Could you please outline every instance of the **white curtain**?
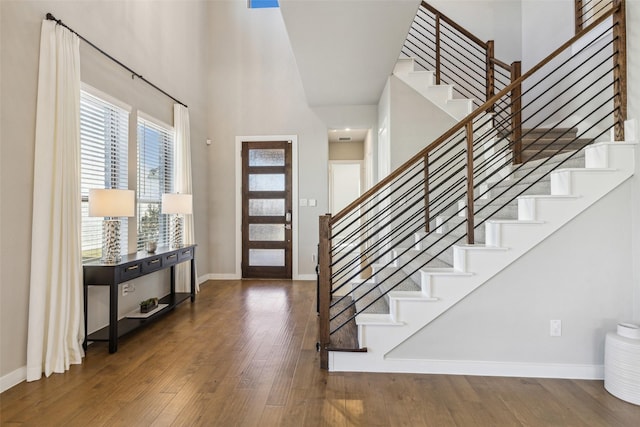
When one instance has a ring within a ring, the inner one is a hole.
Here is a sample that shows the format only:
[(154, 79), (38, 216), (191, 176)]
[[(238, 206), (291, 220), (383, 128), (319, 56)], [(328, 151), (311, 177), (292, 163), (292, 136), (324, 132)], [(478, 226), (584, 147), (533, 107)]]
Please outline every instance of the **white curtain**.
[[(176, 170), (175, 179), (175, 191), (184, 194), (192, 194), (192, 182), (189, 111), (184, 105), (178, 104), (174, 104), (174, 126), (176, 134), (175, 166)], [(188, 264), (184, 263), (176, 266), (176, 292), (190, 292), (190, 270)], [(184, 244), (195, 244), (194, 232), (194, 214), (185, 216), (184, 221)], [(196, 292), (199, 291), (196, 272)]]
[(81, 223), (79, 106), (80, 102), (80, 72), (79, 39), (67, 29), (47, 20), (42, 22), (37, 100), (34, 175), (30, 293), (27, 358), (27, 381), (40, 379), (42, 374), (63, 373), (72, 364), (80, 364), (84, 355), (82, 344), (84, 333), (81, 239), (80, 234)]

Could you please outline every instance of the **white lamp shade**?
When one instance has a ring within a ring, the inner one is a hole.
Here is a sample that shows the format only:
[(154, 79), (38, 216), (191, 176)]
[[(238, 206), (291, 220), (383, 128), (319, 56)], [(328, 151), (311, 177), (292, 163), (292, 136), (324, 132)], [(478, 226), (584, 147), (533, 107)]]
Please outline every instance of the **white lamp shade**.
[(94, 217), (133, 217), (135, 214), (135, 194), (133, 190), (109, 189), (89, 189), (89, 216)]
[(162, 210), (161, 210), (163, 214), (192, 214), (192, 195), (190, 194), (164, 193), (166, 194), (162, 194)]

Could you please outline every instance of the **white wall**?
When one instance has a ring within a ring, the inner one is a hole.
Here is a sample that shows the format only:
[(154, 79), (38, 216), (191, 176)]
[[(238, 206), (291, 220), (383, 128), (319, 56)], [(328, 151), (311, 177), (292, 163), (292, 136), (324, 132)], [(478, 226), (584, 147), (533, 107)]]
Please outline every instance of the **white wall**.
[[(627, 88), (628, 92), (628, 117), (635, 119), (640, 128), (640, 0), (627, 0), (627, 48), (628, 54), (627, 58), (628, 64)], [(632, 217), (631, 225), (634, 293), (633, 297), (634, 307), (634, 319), (640, 323), (640, 261), (640, 216), (640, 149), (637, 148), (635, 161), (636, 167), (636, 174), (631, 178), (632, 192)], [(636, 129), (635, 141), (640, 141), (640, 130)]]
[[(24, 1), (3, 1), (0, 5), (2, 59), (1, 64), (1, 165), (2, 204), (1, 208), (0, 359), (0, 377), (15, 371), (26, 364), (26, 348), (29, 284), (36, 95), (41, 21), (49, 11), (100, 47), (188, 105), (190, 110), (196, 236), (209, 235), (208, 213), (209, 171), (205, 149), (207, 115), (204, 67), (207, 63), (206, 36), (207, 21), (202, 2)], [(81, 75), (83, 81), (110, 95), (167, 123), (172, 123), (173, 102), (109, 61), (81, 42)], [(162, 291), (153, 287), (154, 278), (137, 282), (137, 292), (121, 302), (121, 313), (131, 308), (148, 293)], [(105, 322), (106, 301), (92, 293), (90, 303), (90, 328)], [(198, 239), (198, 270), (204, 274), (210, 270), (208, 240)], [(130, 177), (135, 175), (135, 161), (130, 163)], [(176, 31), (167, 32), (169, 26)]]
[(317, 253), (318, 230), (318, 216), (328, 212), (327, 181), (327, 126), (307, 104), (282, 18), (278, 9), (248, 9), (244, 1), (209, 1), (208, 25), (210, 29), (207, 41), (210, 57), (207, 69), (209, 114), (207, 131), (213, 142), (208, 154), (211, 182), (209, 203), (210, 215), (210, 272), (215, 275), (226, 276), (238, 274), (240, 270), (235, 261), (236, 227), (240, 227), (241, 218), (236, 218), (235, 211), (235, 150), (235, 137), (257, 135), (298, 135), (299, 198), (318, 199), (317, 207), (297, 207), (299, 218), (299, 273), (307, 276), (315, 273), (311, 255)]
[(392, 171), (397, 168), (452, 127), (457, 122), (452, 117), (396, 77), (392, 75), (389, 80), (390, 90), (390, 152), (390, 166)]
[(509, 64), (522, 58), (521, 44), (521, 2), (509, 0), (432, 0), (428, 3), (469, 31), (483, 41), (494, 40), (495, 44), (495, 54), (496, 58)]

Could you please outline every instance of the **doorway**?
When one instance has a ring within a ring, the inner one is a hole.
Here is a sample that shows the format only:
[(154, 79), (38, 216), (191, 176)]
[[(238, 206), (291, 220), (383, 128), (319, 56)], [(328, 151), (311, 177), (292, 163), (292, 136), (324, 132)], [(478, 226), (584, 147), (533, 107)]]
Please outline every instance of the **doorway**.
[(292, 228), (293, 224), (292, 199), (292, 156), (291, 141), (242, 141), (241, 155), (242, 167), (242, 227), (242, 259), (241, 264), (242, 278), (269, 278), (292, 279)]

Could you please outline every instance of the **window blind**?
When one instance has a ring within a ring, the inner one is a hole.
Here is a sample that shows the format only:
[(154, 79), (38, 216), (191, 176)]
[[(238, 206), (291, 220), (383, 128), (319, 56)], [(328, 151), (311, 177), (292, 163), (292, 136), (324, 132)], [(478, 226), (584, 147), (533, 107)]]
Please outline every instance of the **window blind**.
[[(88, 197), (89, 189), (101, 189), (105, 188), (122, 189), (128, 189), (128, 127), (129, 115), (128, 111), (82, 89), (80, 103), (81, 172), (82, 246), (83, 260), (102, 257), (102, 226), (103, 218), (88, 216)], [(123, 253), (128, 253), (127, 241), (128, 237), (127, 229), (128, 225), (127, 218), (121, 218), (121, 247)]]
[(172, 193), (174, 188), (174, 128), (165, 126), (139, 116), (137, 128), (138, 149), (137, 154), (137, 201), (138, 237), (137, 242), (138, 250), (142, 250), (147, 241), (157, 241), (159, 246), (165, 246), (169, 244), (169, 216), (161, 213), (161, 197), (163, 193)]

